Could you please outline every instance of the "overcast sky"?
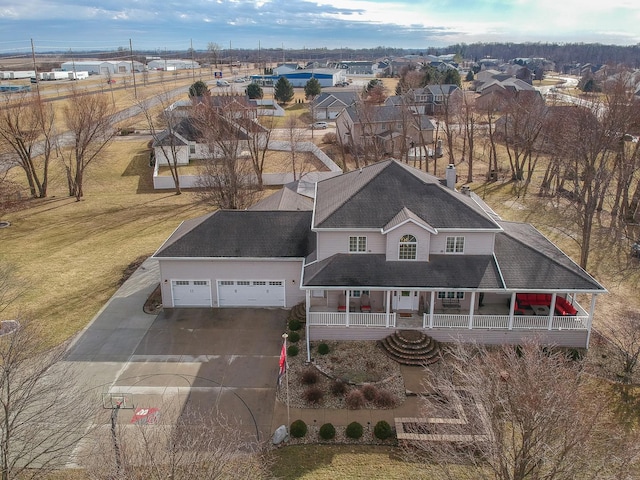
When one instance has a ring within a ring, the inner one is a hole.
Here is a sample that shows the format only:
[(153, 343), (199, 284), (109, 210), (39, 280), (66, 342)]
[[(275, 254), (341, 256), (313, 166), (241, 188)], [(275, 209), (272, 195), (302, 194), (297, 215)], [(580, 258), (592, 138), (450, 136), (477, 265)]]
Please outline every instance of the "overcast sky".
[(623, 45), (640, 44), (640, 0), (284, 0), (105, 0), (98, 2), (87, 0), (0, 0), (0, 53), (30, 50), (30, 38), (34, 41), (37, 50), (80, 50), (128, 47), (130, 38), (135, 49), (187, 49), (192, 41), (195, 49), (206, 49), (208, 42), (215, 42), (223, 48), (262, 48), (343, 47), (355, 48), (380, 46), (410, 48), (440, 47), (460, 42), (594, 42)]

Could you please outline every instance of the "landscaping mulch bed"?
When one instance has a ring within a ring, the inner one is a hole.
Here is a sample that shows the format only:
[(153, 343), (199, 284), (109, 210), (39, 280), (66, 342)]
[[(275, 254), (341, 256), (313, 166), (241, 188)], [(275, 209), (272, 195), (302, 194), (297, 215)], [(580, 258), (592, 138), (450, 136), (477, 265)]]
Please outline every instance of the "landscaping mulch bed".
[[(344, 409), (348, 408), (346, 398), (352, 390), (361, 389), (364, 384), (373, 385), (378, 392), (383, 392), (384, 399), (366, 400), (361, 407), (366, 409), (385, 408), (392, 408), (404, 402), (406, 398), (404, 381), (398, 364), (389, 358), (374, 341), (358, 341), (326, 342), (329, 347), (329, 353), (321, 356), (317, 351), (318, 342), (312, 342), (312, 362), (307, 365), (304, 337), (298, 343), (300, 352), (297, 356), (288, 356), (289, 396), (289, 406), (296, 408), (327, 408)], [(310, 370), (317, 372), (317, 382), (309, 386), (302, 383), (303, 373)], [(315, 402), (309, 402), (304, 398), (310, 388), (317, 388), (321, 393), (322, 398)], [(337, 395), (332, 393), (332, 386), (336, 380), (342, 380), (345, 384), (345, 392)], [(276, 395), (283, 404), (287, 401), (286, 388), (284, 380)]]

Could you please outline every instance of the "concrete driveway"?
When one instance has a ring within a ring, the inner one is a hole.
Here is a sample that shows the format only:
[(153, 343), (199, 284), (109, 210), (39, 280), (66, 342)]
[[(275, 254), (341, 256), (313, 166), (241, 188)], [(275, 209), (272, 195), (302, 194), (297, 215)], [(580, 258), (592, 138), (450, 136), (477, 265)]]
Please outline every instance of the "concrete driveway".
[[(155, 317), (142, 312), (144, 302), (157, 283), (157, 262), (148, 259), (118, 291), (70, 347), (66, 361), (71, 363), (79, 379), (95, 402), (102, 395), (126, 393), (132, 396), (134, 407), (159, 408), (161, 421), (172, 422), (179, 413), (195, 412), (203, 418), (220, 417), (231, 425), (247, 433), (247, 440), (267, 440), (271, 435), (279, 354), (288, 311), (281, 309), (171, 309)], [(130, 424), (135, 410), (119, 410), (118, 419), (119, 424)], [(101, 421), (108, 422), (109, 412), (105, 411)]]

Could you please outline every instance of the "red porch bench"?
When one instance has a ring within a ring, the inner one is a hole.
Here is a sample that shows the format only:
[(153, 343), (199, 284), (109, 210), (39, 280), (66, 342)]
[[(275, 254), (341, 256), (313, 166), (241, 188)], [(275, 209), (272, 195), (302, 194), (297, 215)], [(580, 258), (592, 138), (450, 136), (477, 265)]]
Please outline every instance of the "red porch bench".
[[(534, 305), (545, 305), (550, 307), (552, 294), (526, 293), (516, 294), (516, 300), (514, 308), (514, 312), (520, 314), (524, 314), (524, 308)], [(577, 312), (576, 308), (572, 305), (563, 297), (557, 296), (556, 298), (555, 311), (556, 314), (562, 316), (575, 316)]]

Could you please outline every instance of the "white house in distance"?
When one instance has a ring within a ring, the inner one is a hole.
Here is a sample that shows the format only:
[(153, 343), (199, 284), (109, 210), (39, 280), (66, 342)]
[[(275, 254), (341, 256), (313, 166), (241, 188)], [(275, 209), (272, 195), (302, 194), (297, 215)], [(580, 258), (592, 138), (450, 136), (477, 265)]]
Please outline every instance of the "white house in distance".
[[(132, 63), (130, 60), (122, 61), (113, 61), (92, 60), (88, 61), (69, 61), (61, 64), (61, 69), (64, 71), (71, 72), (86, 71), (92, 74), (108, 75), (113, 74), (128, 74), (132, 73)], [(140, 72), (144, 71), (144, 66), (141, 62), (134, 61), (133, 66), (136, 72)]]
[(147, 62), (147, 67), (150, 69), (171, 71), (173, 70), (200, 69), (200, 64), (196, 61), (180, 59), (155, 59)]
[(345, 70), (341, 69), (316, 68), (310, 69), (302, 69), (294, 68), (290, 65), (283, 65), (276, 68), (273, 75), (256, 75), (250, 76), (253, 82), (263, 85), (274, 85), (281, 77), (285, 77), (295, 87), (304, 87), (311, 78), (316, 78), (322, 87), (332, 87), (347, 81)]
[[(160, 265), (160, 281), (164, 307), (290, 307), (305, 301), (307, 340), (379, 340), (400, 329), (418, 330), (439, 341), (463, 340), (489, 344), (520, 343), (531, 336), (543, 343), (571, 347), (588, 347), (596, 298), (607, 290), (530, 224), (502, 220), (469, 191), (455, 191), (455, 166), (448, 167), (446, 182), (396, 160), (387, 160), (316, 183), (313, 210), (219, 211), (184, 222), (154, 254)], [(577, 303), (577, 296), (589, 300), (586, 308)]]

